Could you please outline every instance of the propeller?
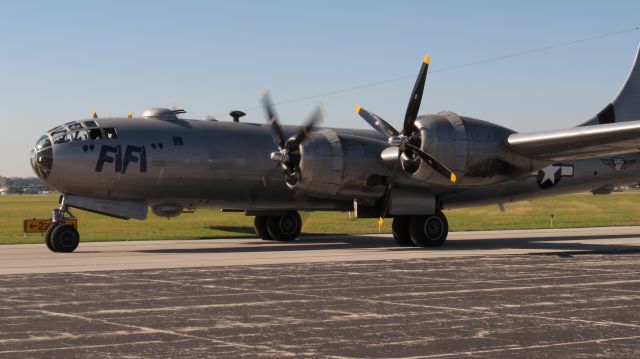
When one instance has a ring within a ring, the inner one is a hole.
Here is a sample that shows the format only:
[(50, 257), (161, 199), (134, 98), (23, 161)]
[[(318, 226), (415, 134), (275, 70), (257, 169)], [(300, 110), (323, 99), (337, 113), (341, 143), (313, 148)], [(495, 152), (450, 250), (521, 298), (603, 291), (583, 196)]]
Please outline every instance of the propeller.
[(397, 172), (398, 166), (400, 165), (403, 154), (409, 158), (415, 158), (416, 156), (436, 171), (447, 178), (454, 183), (457, 181), (456, 175), (445, 165), (433, 156), (427, 153), (420, 148), (420, 134), (415, 125), (423, 94), (430, 60), (430, 56), (425, 56), (409, 100), (403, 124), (402, 130), (398, 131), (391, 125), (375, 114), (366, 110), (359, 106), (356, 107), (356, 112), (372, 127), (380, 133), (388, 137), (388, 143), (392, 146), (398, 147), (398, 156), (394, 164), (394, 168), (382, 204), (382, 211), (380, 217), (381, 224), (387, 212), (390, 196)]
[(305, 123), (295, 135), (286, 140), (277, 116), (269, 93), (265, 91), (262, 95), (262, 102), (264, 106), (274, 141), (278, 149), (270, 154), (270, 159), (278, 162), (284, 173), (287, 185), (293, 189), (300, 179), (300, 173), (299, 169), (300, 159), (300, 146), (317, 124), (323, 120), (324, 116), (324, 109), (321, 104), (307, 119)]

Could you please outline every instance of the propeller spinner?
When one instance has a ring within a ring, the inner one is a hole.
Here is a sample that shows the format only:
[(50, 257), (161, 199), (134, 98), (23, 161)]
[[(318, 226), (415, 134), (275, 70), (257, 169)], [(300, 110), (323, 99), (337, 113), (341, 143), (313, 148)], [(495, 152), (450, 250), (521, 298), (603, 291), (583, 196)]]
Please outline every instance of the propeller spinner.
[(372, 127), (380, 133), (388, 137), (388, 144), (399, 148), (398, 156), (394, 165), (392, 177), (384, 197), (381, 216), (381, 220), (386, 215), (390, 194), (394, 183), (398, 165), (400, 162), (403, 154), (408, 158), (418, 157), (437, 172), (441, 174), (454, 183), (457, 181), (457, 177), (448, 167), (431, 155), (427, 153), (420, 148), (420, 135), (415, 125), (423, 94), (430, 60), (430, 56), (425, 56), (408, 104), (402, 129), (400, 132), (391, 125), (375, 114), (366, 110), (359, 106), (356, 107), (356, 112)]

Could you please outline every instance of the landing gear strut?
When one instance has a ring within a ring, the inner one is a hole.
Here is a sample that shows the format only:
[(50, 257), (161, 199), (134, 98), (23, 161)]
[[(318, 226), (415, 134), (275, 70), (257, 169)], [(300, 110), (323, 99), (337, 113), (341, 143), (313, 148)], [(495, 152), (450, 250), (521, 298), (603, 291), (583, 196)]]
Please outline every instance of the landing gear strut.
[(294, 211), (288, 211), (282, 215), (262, 216), (256, 216), (254, 220), (254, 228), (258, 236), (264, 240), (289, 241), (295, 240), (300, 234), (302, 226), (302, 221), (298, 212)]
[(439, 247), (445, 242), (448, 234), (448, 222), (445, 216), (441, 211), (437, 211), (434, 215), (399, 216), (394, 218), (392, 228), (393, 236), (399, 246)]
[(59, 208), (53, 210), (52, 217), (52, 223), (45, 233), (45, 242), (50, 251), (57, 252), (64, 252), (69, 253), (74, 251), (78, 246), (80, 241), (80, 237), (78, 232), (74, 226), (69, 224), (65, 224), (65, 213), (70, 213), (67, 206), (64, 203), (64, 196)]

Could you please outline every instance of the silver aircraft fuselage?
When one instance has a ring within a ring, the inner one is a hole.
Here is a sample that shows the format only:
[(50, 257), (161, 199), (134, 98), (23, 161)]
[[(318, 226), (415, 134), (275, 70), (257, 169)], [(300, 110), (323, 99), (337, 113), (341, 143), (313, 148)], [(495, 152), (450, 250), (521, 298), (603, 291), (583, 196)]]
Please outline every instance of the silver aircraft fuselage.
[[(113, 119), (93, 119), (81, 121), (85, 123), (95, 122), (102, 138), (84, 138), (64, 140), (62, 133), (47, 135), (51, 143), (51, 162), (45, 174), (39, 169), (32, 153), (32, 163), (37, 174), (51, 186), (62, 193), (93, 198), (147, 203), (151, 206), (172, 206), (187, 208), (262, 209), (335, 210), (351, 210), (354, 198), (321, 198), (302, 195), (286, 186), (281, 171), (273, 171), (277, 163), (269, 159), (269, 153), (275, 150), (271, 132), (267, 125), (242, 122), (228, 122), (189, 120), (168, 121), (143, 118), (117, 118)], [(637, 182), (640, 177), (640, 154), (630, 154), (603, 158), (573, 161), (569, 163), (556, 164), (518, 179), (498, 184), (473, 188), (435, 187), (424, 184), (424, 190), (429, 191), (439, 198), (444, 209), (490, 204), (498, 204), (555, 194), (597, 190), (605, 193), (615, 186)], [(362, 148), (353, 150), (362, 152), (362, 158), (376, 158), (380, 165), (376, 170), (383, 177), (390, 176), (392, 169), (379, 158), (379, 153), (388, 146), (383, 137), (371, 130), (335, 129), (336, 133), (371, 139), (377, 153), (366, 153)], [(282, 129), (288, 137), (297, 131), (298, 127), (286, 126)], [(382, 196), (385, 190), (381, 186), (375, 195)], [(91, 129), (84, 125), (86, 132)]]

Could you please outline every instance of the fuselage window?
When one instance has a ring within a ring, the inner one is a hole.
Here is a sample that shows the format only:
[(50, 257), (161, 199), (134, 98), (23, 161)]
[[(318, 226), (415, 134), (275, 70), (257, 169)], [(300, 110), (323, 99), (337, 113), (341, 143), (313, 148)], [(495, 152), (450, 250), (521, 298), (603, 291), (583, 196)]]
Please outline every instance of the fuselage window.
[(174, 136), (173, 139), (173, 144), (176, 146), (183, 146), (183, 141), (182, 137), (176, 136)]
[(113, 128), (104, 128), (104, 137), (107, 139), (117, 139), (117, 133), (115, 129)]
[(89, 130), (89, 138), (93, 140), (100, 139), (102, 139), (102, 132), (98, 129), (94, 128)]

